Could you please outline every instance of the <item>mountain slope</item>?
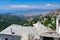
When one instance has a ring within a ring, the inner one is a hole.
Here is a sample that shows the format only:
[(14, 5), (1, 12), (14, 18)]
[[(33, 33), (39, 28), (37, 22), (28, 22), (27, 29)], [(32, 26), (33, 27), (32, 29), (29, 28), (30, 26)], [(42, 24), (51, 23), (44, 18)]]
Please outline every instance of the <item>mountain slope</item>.
[(55, 10), (54, 10), (44, 15), (47, 16), (47, 15), (50, 16), (55, 16), (60, 14), (60, 8)]
[(56, 16), (59, 15), (60, 15), (60, 9), (59, 9), (52, 11), (44, 15), (39, 19), (41, 19), (41, 23), (45, 26), (52, 28), (54, 31), (56, 28)]
[[(44, 14), (44, 15), (38, 15), (38, 16), (35, 15), (35, 16), (28, 16), (29, 15), (25, 16), (25, 15), (21, 15), (18, 13), (16, 14), (15, 13), (5, 13), (5, 14), (0, 14), (0, 32), (2, 30), (9, 26), (9, 25), (11, 25), (11, 24), (20, 24), (20, 25), (25, 25), (25, 26), (33, 26), (33, 23), (36, 23), (37, 21), (40, 21), (43, 25), (48, 26), (55, 30), (56, 27), (56, 24), (55, 23), (57, 22), (55, 20), (56, 20), (56, 15), (60, 14), (60, 9), (58, 9), (48, 13), (48, 14)], [(30, 13), (36, 13), (37, 14), (37, 13), (40, 13), (40, 9), (27, 10), (27, 11), (23, 12), (29, 14), (29, 11)], [(46, 11), (45, 9), (44, 11)], [(43, 12), (43, 11), (41, 10)], [(43, 16), (41, 17), (41, 16)], [(48, 10), (47, 10), (48, 11)], [(51, 10), (50, 10), (51, 11)], [(45, 13), (45, 12), (44, 12)], [(54, 15), (55, 15), (55, 16)], [(53, 23), (52, 23), (53, 22)]]
[(10, 25), (13, 24), (17, 24), (22, 25), (28, 22), (22, 17), (21, 18), (17, 16), (13, 16), (0, 14), (0, 31), (4, 29)]
[(0, 13), (12, 15), (19, 15), (17, 16), (22, 15), (27, 15), (25, 16), (29, 15), (32, 16), (36, 15), (45, 14), (47, 12), (52, 11), (52, 9), (18, 9), (12, 10), (13, 9), (9, 10), (1, 10)]

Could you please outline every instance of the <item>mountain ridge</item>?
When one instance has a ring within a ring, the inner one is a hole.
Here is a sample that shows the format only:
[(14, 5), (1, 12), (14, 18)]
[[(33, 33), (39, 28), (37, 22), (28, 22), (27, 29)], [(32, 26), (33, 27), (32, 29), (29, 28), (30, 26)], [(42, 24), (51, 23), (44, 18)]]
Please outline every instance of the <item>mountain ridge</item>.
[[(17, 10), (8, 10), (10, 11), (5, 10), (5, 13), (2, 14), (11, 15), (32, 15), (32, 16), (36, 15), (45, 14), (47, 12), (52, 11), (52, 9), (23, 9), (25, 10), (21, 9), (19, 10), (15, 9)], [(1, 10), (1, 12), (2, 12), (2, 11)]]

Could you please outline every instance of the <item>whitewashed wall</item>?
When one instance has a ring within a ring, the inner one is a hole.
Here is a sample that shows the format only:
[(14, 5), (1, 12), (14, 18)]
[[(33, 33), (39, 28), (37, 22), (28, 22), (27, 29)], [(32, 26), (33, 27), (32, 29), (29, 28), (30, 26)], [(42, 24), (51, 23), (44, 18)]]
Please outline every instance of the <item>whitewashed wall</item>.
[(21, 40), (21, 37), (17, 36), (5, 35), (0, 35), (0, 40), (5, 40), (5, 38), (8, 38), (8, 40)]
[(60, 24), (58, 25), (59, 22), (57, 21), (60, 20), (60, 15), (58, 15), (56, 19), (56, 31), (59, 35), (60, 33), (60, 25), (59, 27)]

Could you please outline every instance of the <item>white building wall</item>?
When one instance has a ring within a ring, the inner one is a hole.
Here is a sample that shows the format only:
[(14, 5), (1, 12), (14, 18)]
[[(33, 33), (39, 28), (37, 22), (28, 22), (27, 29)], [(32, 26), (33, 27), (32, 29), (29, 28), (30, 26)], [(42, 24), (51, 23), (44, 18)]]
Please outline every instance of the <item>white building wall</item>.
[(14, 36), (14, 40), (21, 40), (21, 37), (18, 37)]
[(28, 33), (26, 32), (24, 33), (22, 33), (22, 35), (21, 40), (28, 40)]
[(54, 40), (59, 40), (59, 38), (54, 38)]
[(22, 36), (21, 40), (28, 40), (28, 36), (27, 35), (23, 35), (25, 36)]
[(43, 37), (41, 35), (39, 40), (43, 40)]
[(17, 36), (13, 36), (7, 35), (0, 35), (0, 40), (5, 40), (5, 38), (8, 38), (8, 40), (21, 40), (21, 37)]
[(57, 16), (56, 21), (56, 31), (59, 35), (60, 33), (60, 23), (59, 25), (60, 16)]
[(56, 18), (56, 31), (58, 34), (58, 18)]

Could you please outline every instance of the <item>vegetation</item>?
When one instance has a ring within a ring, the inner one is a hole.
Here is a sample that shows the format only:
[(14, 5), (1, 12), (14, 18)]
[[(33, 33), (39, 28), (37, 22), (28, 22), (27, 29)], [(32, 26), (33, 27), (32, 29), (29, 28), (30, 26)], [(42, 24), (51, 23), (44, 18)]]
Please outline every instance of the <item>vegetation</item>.
[[(42, 25), (43, 24), (45, 26), (52, 28), (54, 30), (56, 29), (56, 15), (59, 15), (60, 14), (60, 9), (53, 12), (53, 11), (45, 15), (34, 16), (34, 17), (23, 17), (22, 16), (21, 17), (20, 16), (18, 17), (18, 16), (14, 16), (14, 15), (13, 16), (12, 15), (3, 15), (3, 14), (2, 15), (0, 14), (0, 31), (1, 31), (12, 24), (19, 24), (19, 25), (24, 25), (24, 26), (33, 26), (33, 23), (36, 23), (37, 21), (40, 21)], [(32, 20), (30, 18), (34, 18)], [(29, 20), (27, 20), (28, 18)], [(30, 21), (29, 20), (30, 20)]]
[(46, 18), (46, 19), (43, 23), (43, 25), (51, 28), (54, 30), (56, 29), (56, 16), (49, 16), (47, 17)]
[[(33, 23), (36, 23), (37, 21), (40, 21), (43, 25), (48, 27), (48, 26), (54, 30), (56, 29), (56, 22), (55, 19), (56, 19), (56, 16), (45, 16), (45, 17), (42, 17), (40, 18), (40, 16), (37, 16), (37, 17), (30, 17), (33, 18), (31, 21), (27, 21), (27, 18), (24, 17), (23, 19), (22, 17), (21, 18), (17, 16), (9, 16), (9, 15), (0, 15), (0, 31), (1, 31), (12, 24), (19, 24), (19, 25), (24, 25), (24, 26), (33, 26)], [(29, 19), (30, 19), (30, 18)], [(53, 21), (54, 21), (54, 22)], [(52, 22), (53, 22), (53, 23)], [(50, 24), (50, 25), (49, 25)]]
[(16, 16), (14, 16), (4, 15), (0, 15), (0, 31), (1, 31), (12, 24), (17, 24), (22, 25), (28, 22), (24, 19)]

